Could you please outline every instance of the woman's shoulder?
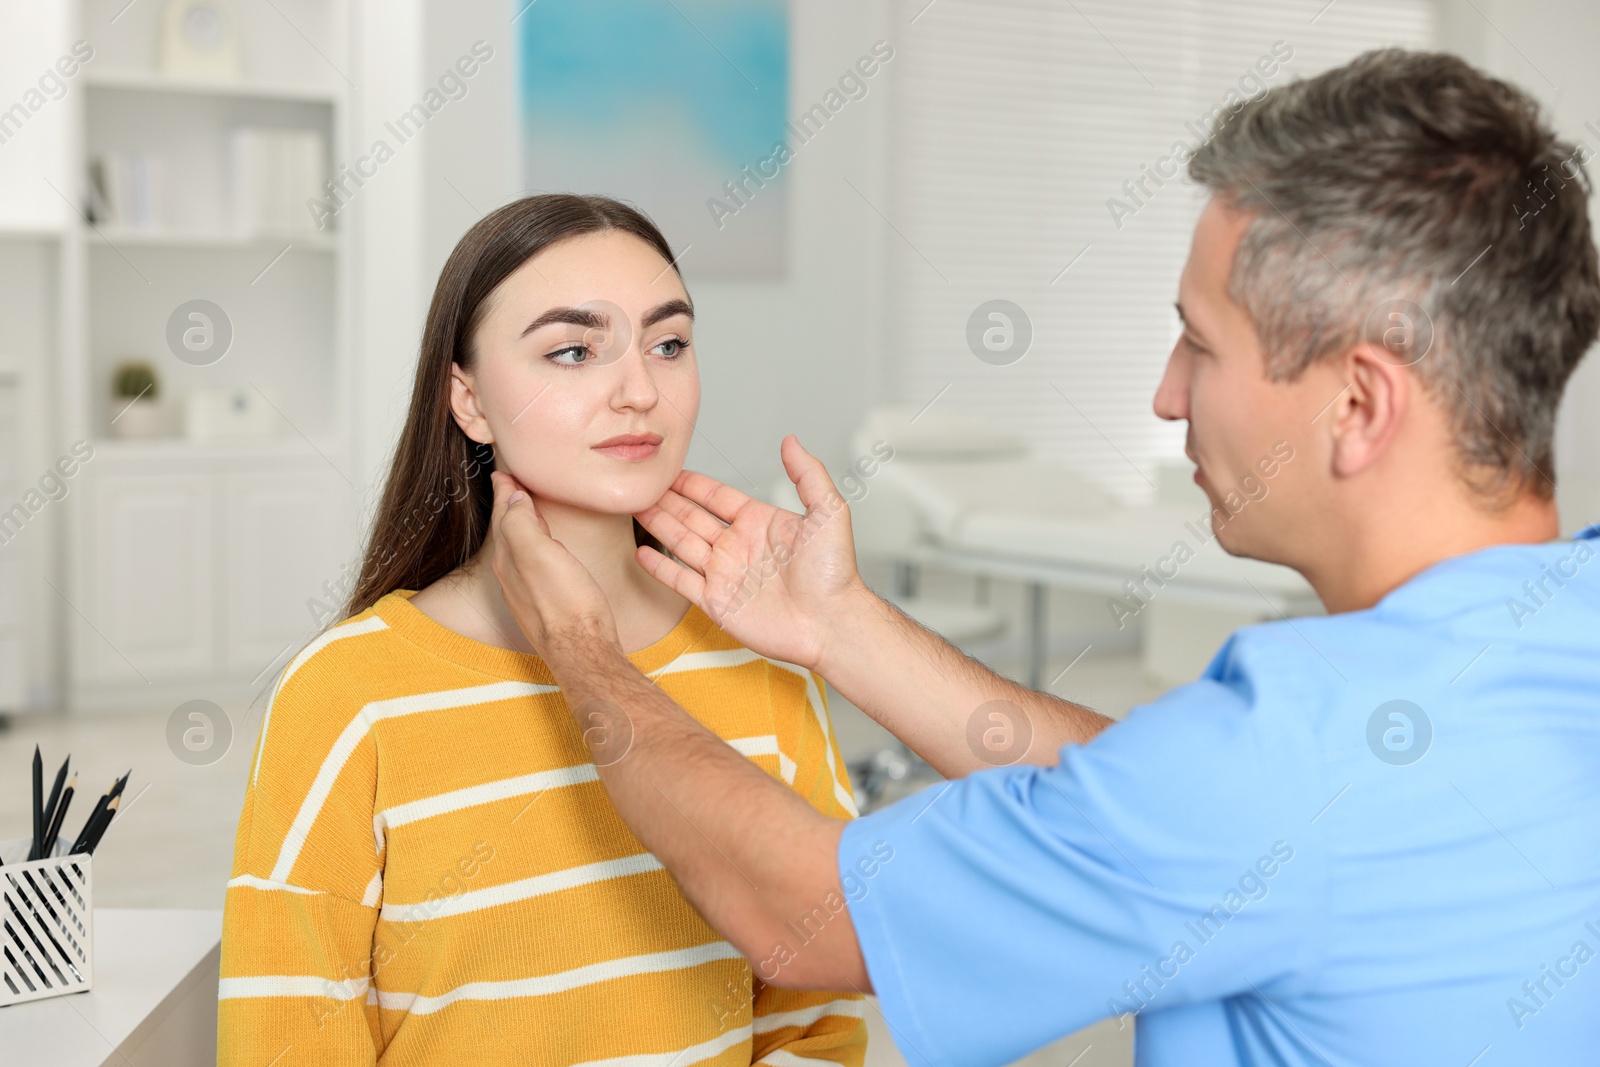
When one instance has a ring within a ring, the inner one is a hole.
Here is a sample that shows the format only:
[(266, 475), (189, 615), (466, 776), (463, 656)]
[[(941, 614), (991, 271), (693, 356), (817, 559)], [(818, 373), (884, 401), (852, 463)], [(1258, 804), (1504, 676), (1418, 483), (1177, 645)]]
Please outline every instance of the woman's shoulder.
[(278, 674), (268, 706), (268, 715), (277, 720), (310, 716), (320, 720), (350, 719), (373, 700), (419, 692), (435, 687), (425, 675), (435, 666), (429, 657), (420, 657), (395, 625), (394, 602), (402, 594), (390, 593), (368, 608), (322, 631), (297, 651)]
[(394, 641), (390, 624), (385, 617), (386, 602), (399, 594), (391, 593), (363, 611), (324, 629), (304, 645), (289, 661), (280, 674), (276, 688), (280, 692), (296, 677), (306, 680), (320, 676), (326, 680), (368, 673), (380, 666), (374, 653)]

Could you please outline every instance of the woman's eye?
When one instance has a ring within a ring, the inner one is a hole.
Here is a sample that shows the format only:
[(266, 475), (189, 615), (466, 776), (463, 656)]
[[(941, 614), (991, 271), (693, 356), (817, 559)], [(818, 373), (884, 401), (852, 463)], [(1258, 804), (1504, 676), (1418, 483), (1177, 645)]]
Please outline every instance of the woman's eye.
[(687, 347), (687, 341), (675, 338), (671, 338), (661, 342), (652, 350), (667, 358), (678, 358)]
[(573, 345), (547, 354), (546, 358), (552, 362), (567, 366), (577, 366), (589, 360), (590, 355), (586, 345)]

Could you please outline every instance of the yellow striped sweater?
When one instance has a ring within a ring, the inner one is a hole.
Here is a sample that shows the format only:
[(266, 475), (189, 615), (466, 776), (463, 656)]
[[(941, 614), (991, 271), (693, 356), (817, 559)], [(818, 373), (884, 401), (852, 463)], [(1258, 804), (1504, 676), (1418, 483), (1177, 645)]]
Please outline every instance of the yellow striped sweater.
[[(427, 617), (400, 591), (318, 637), (283, 670), (261, 726), (238, 832), (225, 909), (219, 1011), (219, 1063), (224, 1067), (463, 1064), (516, 1065), (624, 1064), (632, 1066), (863, 1064), (866, 1037), (860, 996), (767, 988), (735, 949), (708, 927), (616, 814), (551, 674), (539, 658), (471, 641)], [(854, 815), (855, 807), (817, 676), (744, 649), (693, 606), (668, 636), (628, 658), (695, 717), (829, 816)]]

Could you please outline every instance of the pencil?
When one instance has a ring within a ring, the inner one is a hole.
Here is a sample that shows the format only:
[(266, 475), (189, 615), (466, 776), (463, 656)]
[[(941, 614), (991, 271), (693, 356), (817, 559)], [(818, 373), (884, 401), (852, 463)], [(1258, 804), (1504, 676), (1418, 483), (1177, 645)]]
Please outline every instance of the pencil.
[(86, 820), (78, 835), (68, 853), (75, 854), (82, 852), (89, 838), (91, 830), (111, 799), (111, 792), (108, 788), (106, 793), (100, 797), (90, 815)]
[(41, 859), (49, 857), (58, 837), (66, 811), (72, 800), (75, 792), (75, 787), (78, 775), (74, 774), (73, 778), (59, 798), (59, 805), (55, 807), (41, 850)]
[(98, 845), (105, 832), (115, 815), (120, 804), (120, 796), (110, 802), (102, 814), (96, 831), (91, 838), (85, 851), (91, 854)]
[[(46, 802), (43, 809), (42, 823), (45, 829), (45, 836), (48, 837), (48, 829), (52, 821), (59, 800), (62, 794), (62, 789), (70, 761), (70, 753), (59, 769)], [(39, 858), (43, 858), (47, 844), (41, 838), (40, 854)]]
[(113, 806), (119, 803), (120, 798), (109, 800), (109, 793), (103, 797), (87, 821), (69, 854), (91, 853), (97, 843), (105, 825), (109, 820)]
[(38, 745), (36, 744), (32, 767), (32, 792), (33, 838), (27, 859), (31, 861), (38, 858), (38, 852), (44, 834), (43, 811), (43, 779), (42, 756)]

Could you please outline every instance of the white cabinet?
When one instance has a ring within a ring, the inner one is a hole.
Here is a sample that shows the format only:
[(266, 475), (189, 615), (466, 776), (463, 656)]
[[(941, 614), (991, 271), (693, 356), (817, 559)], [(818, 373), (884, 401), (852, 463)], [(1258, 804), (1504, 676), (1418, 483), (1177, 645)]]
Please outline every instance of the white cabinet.
[(223, 701), (249, 700), (271, 679), (270, 669), (313, 635), (316, 621), (305, 602), (319, 597), (355, 551), (353, 493), (341, 475), (316, 454), (241, 454), (176, 447), (118, 447), (108, 442), (98, 446), (95, 462), (84, 467), (85, 489), (72, 597), (82, 608), (71, 624), (70, 704), (81, 710), (151, 709), (198, 697)]
[[(5, 546), (0, 548), (0, 712), (11, 712), (19, 710), (25, 705), (26, 694), (24, 682), (26, 675), (23, 658), (23, 644), (20, 630), (23, 602), (18, 553)], [(9, 503), (11, 496), (0, 497)]]
[(223, 563), (221, 578), (225, 603), (223, 662), (227, 671), (254, 677), (282, 658), (288, 646), (308, 640), (318, 620), (306, 604), (311, 598), (324, 599), (323, 584), (338, 580), (340, 567), (350, 555), (348, 488), (337, 473), (325, 467), (320, 471), (239, 473), (225, 479), (223, 507), (229, 556)]
[(0, 353), (0, 712), (17, 711), (24, 705), (25, 693), (20, 624), (25, 612), (20, 576), (20, 549), (11, 543), (21, 532), (16, 525), (17, 519), (8, 513), (20, 499), (22, 490), (17, 469), (21, 442), (17, 422), (17, 376), (9, 370), (7, 358)]
[(130, 685), (199, 676), (211, 671), (215, 622), (210, 584), (213, 559), (213, 476), (205, 473), (145, 474), (96, 471), (92, 466), (84, 472), (92, 480), (87, 531), (89, 565), (81, 589), (84, 614), (99, 634), (79, 643), (82, 679), (99, 683)]

